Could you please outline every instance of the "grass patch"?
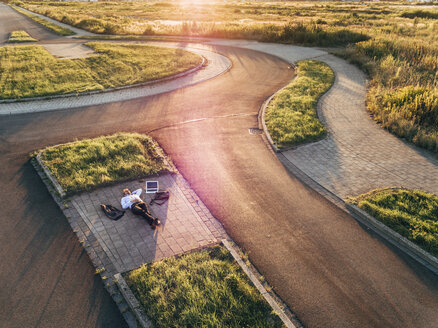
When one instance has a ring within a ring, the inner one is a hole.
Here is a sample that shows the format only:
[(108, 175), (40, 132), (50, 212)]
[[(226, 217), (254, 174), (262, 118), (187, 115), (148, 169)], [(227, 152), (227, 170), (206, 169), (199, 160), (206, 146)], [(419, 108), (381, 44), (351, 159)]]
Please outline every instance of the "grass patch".
[(91, 139), (87, 139), (66, 144), (47, 148), (42, 151), (42, 158), (52, 174), (58, 181), (67, 195), (122, 181), (158, 173), (169, 169), (165, 161), (169, 161), (163, 154), (157, 143), (149, 136), (137, 134), (118, 133), (118, 134)]
[(171, 258), (145, 265), (127, 274), (125, 278), (139, 301), (143, 310), (152, 321), (155, 327), (213, 327), (217, 328), (240, 327), (283, 327), (282, 323), (278, 316), (271, 313), (271, 308), (252, 284), (227, 250), (220, 245), (206, 250), (203, 250), (184, 255), (178, 258)]
[(85, 58), (73, 59), (59, 59), (53, 56), (41, 46), (37, 45), (28, 46), (0, 47), (0, 95), (0, 99), (17, 99), (25, 97), (32, 97), (85, 92), (87, 91), (100, 90), (155, 80), (186, 71), (199, 65), (203, 61), (200, 56), (184, 50), (142, 45), (126, 45), (94, 42), (86, 44), (96, 51), (96, 55)]
[(10, 6), (14, 9), (20, 13), (30, 18), (41, 25), (55, 33), (61, 36), (66, 36), (75, 35), (76, 33), (67, 28), (54, 24), (40, 17), (33, 14), (27, 12), (15, 6)]
[(385, 190), (377, 190), (357, 197), (352, 199), (358, 206), (396, 232), (413, 242), (426, 251), (438, 257), (438, 196), (417, 190), (395, 189), (387, 189)]
[(15, 31), (11, 32), (8, 41), (8, 43), (12, 43), (29, 42), (37, 41), (37, 40), (33, 38), (25, 31), (19, 30), (20, 31)]
[(275, 95), (267, 107), (265, 115), (265, 122), (268, 130), (276, 146), (280, 148), (318, 140), (325, 136), (326, 130), (317, 117), (316, 106), (318, 99), (332, 86), (334, 79), (334, 74), (330, 67), (326, 64), (321, 62), (320, 61), (302, 61), (298, 63), (298, 74), (297, 78), (281, 91)]

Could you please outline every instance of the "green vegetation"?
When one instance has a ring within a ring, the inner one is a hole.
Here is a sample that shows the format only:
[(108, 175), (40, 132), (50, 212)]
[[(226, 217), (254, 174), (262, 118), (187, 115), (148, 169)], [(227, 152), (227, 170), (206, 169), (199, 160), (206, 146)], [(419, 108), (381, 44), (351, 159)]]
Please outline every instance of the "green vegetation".
[(257, 40), (323, 46), (343, 46), (353, 44), (336, 52), (358, 65), (370, 75), (371, 80), (367, 102), (368, 109), (375, 119), (393, 133), (431, 151), (438, 152), (438, 125), (436, 119), (438, 115), (438, 20), (438, 10), (433, 8), (414, 9), (400, 3), (386, 2), (359, 3), (314, 1), (209, 3), (189, 4), (185, 2), (165, 2), (121, 1), (92, 3), (84, 2), (28, 2), (20, 3), (27, 8), (58, 20), (96, 33), (146, 35), (179, 35), (253, 39)]
[(83, 140), (47, 148), (42, 151), (41, 157), (53, 175), (59, 182), (66, 194), (70, 194), (93, 189), (99, 186), (107, 185), (126, 180), (158, 173), (170, 169), (165, 161), (169, 161), (163, 154), (156, 142), (147, 135), (119, 133), (115, 135)]
[(413, 242), (433, 255), (438, 257), (438, 196), (417, 190), (409, 190), (392, 188), (390, 189), (376, 190), (359, 196), (353, 199), (354, 203), (387, 226)]
[(285, 88), (276, 94), (266, 109), (265, 118), (266, 125), (273, 140), (277, 147), (281, 148), (321, 139), (326, 134), (326, 130), (317, 117), (316, 108), (316, 104), (318, 100), (331, 86), (334, 80), (334, 74), (330, 67), (326, 64), (318, 61), (302, 61), (298, 63), (298, 77)]
[(291, 19), (297, 11), (293, 5), (285, 4), (253, 3), (207, 4), (189, 4), (185, 3), (133, 1), (127, 2), (86, 3), (76, 2), (63, 3), (55, 2), (27, 2), (15, 2), (28, 9), (50, 17), (64, 23), (96, 33), (109, 34), (158, 35), (176, 35), (254, 39), (264, 41), (284, 42), (326, 46), (341, 45), (366, 40), (367, 36), (362, 33), (349, 30), (335, 25), (327, 26), (297, 22)]
[(155, 327), (213, 327), (217, 328), (242, 327), (282, 327), (282, 323), (278, 316), (271, 313), (271, 308), (252, 284), (230, 254), (224, 247), (216, 246), (216, 247), (191, 253), (177, 258), (171, 258), (145, 265), (128, 273), (126, 277), (127, 281), (140, 303), (144, 312), (152, 321)]
[(31, 37), (26, 31), (21, 31), (15, 31), (11, 32), (8, 41), (9, 43), (13, 43), (28, 42), (37, 41), (37, 40)]
[(426, 149), (438, 152), (438, 51), (437, 42), (432, 43), (427, 39), (417, 39), (400, 35), (396, 37), (391, 33), (387, 36), (380, 36), (368, 41), (358, 43), (355, 47), (345, 51), (344, 55), (365, 70), (372, 77), (367, 98), (367, 106), (374, 119), (382, 124), (386, 128), (398, 136), (403, 137)]
[(181, 37), (176, 36), (172, 37), (173, 36), (150, 36), (128, 35), (94, 35), (92, 36), (80, 36), (74, 37), (75, 39), (96, 40), (115, 40), (136, 41), (140, 40), (145, 41), (152, 41), (175, 42), (202, 42), (209, 41), (210, 39), (194, 37), (187, 37), (179, 36)]
[(13, 8), (17, 11), (24, 15), (28, 17), (52, 31), (57, 34), (62, 36), (66, 36), (75, 35), (76, 33), (67, 28), (62, 27), (58, 25), (52, 23), (44, 19), (33, 14), (31, 14), (15, 6), (10, 6)]
[(110, 43), (100, 43), (96, 42), (86, 44), (95, 50), (97, 54), (86, 58), (72, 59), (59, 59), (53, 56), (41, 46), (35, 45), (30, 46), (0, 47), (0, 99), (16, 99), (26, 97), (45, 96), (50, 95), (76, 93), (111, 88), (154, 80), (180, 73), (197, 66), (202, 62), (202, 58), (190, 52), (178, 49), (139, 45), (126, 45)]

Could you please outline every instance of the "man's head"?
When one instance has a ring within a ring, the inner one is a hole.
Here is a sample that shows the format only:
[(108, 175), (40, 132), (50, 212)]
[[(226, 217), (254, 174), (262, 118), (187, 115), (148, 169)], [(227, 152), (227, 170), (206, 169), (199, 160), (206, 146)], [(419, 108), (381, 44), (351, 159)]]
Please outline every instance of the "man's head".
[(123, 188), (123, 195), (126, 196), (131, 194), (131, 191), (129, 189), (125, 188), (124, 190)]

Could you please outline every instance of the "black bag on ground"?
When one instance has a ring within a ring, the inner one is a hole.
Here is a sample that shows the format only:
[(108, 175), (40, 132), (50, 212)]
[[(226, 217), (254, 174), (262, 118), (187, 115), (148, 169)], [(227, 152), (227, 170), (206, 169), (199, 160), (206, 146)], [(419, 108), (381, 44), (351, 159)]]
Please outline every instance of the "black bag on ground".
[(117, 220), (121, 218), (124, 215), (125, 211), (120, 210), (111, 205), (100, 204), (101, 207), (106, 216), (113, 220)]
[(150, 202), (149, 204), (151, 205), (155, 203), (156, 204), (161, 206), (162, 205), (168, 200), (170, 196), (170, 192), (167, 190), (161, 190), (157, 192), (156, 193), (154, 197)]

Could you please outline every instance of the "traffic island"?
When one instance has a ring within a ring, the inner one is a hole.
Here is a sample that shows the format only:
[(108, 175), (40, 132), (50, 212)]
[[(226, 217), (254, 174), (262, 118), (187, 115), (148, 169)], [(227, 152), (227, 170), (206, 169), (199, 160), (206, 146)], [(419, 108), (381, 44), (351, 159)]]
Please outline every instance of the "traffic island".
[[(185, 253), (207, 248), (229, 238), (221, 225), (212, 215), (155, 141), (145, 135), (120, 133), (112, 136), (84, 140), (47, 148), (38, 153), (33, 159), (33, 163), (55, 200), (62, 210), (76, 235), (88, 254), (96, 269), (130, 327), (142, 327), (142, 320), (136, 313), (135, 301), (126, 298), (124, 287), (120, 287), (119, 274), (134, 270), (146, 264), (181, 256)], [(153, 215), (161, 219), (161, 225), (154, 230), (144, 218), (134, 215), (129, 209), (119, 220), (111, 220), (102, 210), (100, 204), (111, 205), (120, 209), (120, 201), (124, 187), (133, 190), (140, 188), (145, 189), (146, 181), (156, 181), (160, 189), (169, 191), (170, 198), (164, 202), (152, 202), (155, 193), (143, 193), (142, 198), (148, 204)]]

